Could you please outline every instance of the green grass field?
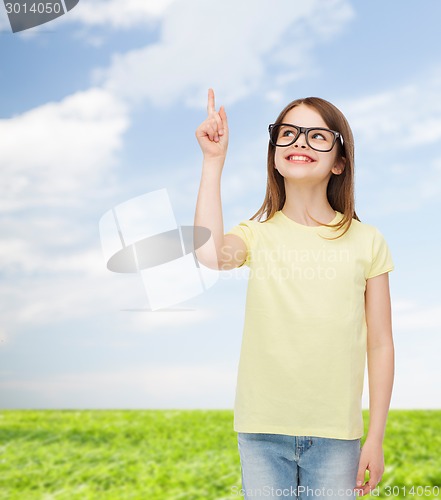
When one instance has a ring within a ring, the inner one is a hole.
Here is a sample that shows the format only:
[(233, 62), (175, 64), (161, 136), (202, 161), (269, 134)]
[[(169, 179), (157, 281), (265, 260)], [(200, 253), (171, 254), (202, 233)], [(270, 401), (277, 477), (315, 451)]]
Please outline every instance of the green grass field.
[[(199, 500), (242, 499), (239, 455), (237, 447), (237, 436), (233, 429), (233, 411), (129, 410), (56, 411), (52, 410), (1, 410), (0, 415), (0, 498), (10, 500), (57, 499), (92, 499)], [(379, 498), (440, 498), (441, 483), (441, 411), (429, 410), (418, 411), (390, 410), (384, 447), (386, 469), (378, 488)], [(364, 419), (367, 431), (368, 414), (365, 410)]]

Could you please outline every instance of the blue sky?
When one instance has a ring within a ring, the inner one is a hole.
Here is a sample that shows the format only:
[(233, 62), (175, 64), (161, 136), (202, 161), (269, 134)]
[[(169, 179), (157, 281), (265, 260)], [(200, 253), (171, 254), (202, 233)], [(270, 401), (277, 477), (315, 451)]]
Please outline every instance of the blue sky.
[[(441, 272), (436, 263), (441, 250), (439, 215), (441, 210), (441, 63), (438, 34), (441, 5), (437, 0), (422, 3), (336, 0), (212, 2), (197, 0), (135, 0), (131, 2), (82, 0), (74, 10), (49, 24), (18, 34), (11, 33), (3, 4), (0, 8), (0, 133), (2, 148), (0, 283), (0, 407), (5, 408), (232, 408), (241, 341), (247, 276), (235, 271), (222, 273), (217, 283), (204, 293), (179, 305), (188, 311), (159, 312), (127, 311), (145, 307), (145, 293), (139, 276), (109, 273), (102, 254), (98, 225), (102, 215), (117, 204), (165, 187), (179, 225), (192, 225), (203, 159), (193, 132), (205, 116), (207, 87), (215, 88), (217, 105), (225, 104), (230, 126), (230, 145), (221, 183), (225, 231), (255, 213), (264, 199), (267, 126), (290, 100), (312, 94), (332, 101), (345, 113), (354, 131), (356, 143), (356, 209), (361, 221), (377, 226), (388, 241), (396, 267), (390, 275), (397, 370), (391, 408), (440, 408), (441, 372), (437, 355), (441, 346)], [(367, 379), (362, 406), (368, 407)]]

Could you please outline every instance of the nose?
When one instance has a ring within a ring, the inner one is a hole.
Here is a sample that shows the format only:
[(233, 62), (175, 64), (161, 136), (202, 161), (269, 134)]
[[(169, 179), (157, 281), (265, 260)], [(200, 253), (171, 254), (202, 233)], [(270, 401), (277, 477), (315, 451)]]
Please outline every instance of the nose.
[(300, 132), (299, 136), (296, 141), (291, 145), (295, 147), (307, 148), (308, 146), (307, 142), (306, 141), (306, 136), (304, 132)]

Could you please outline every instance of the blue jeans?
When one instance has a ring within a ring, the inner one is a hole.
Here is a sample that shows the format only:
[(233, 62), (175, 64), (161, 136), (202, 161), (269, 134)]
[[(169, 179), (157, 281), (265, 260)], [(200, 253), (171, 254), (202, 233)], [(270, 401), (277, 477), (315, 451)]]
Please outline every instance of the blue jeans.
[(361, 439), (349, 440), (309, 436), (293, 436), (280, 434), (244, 433), (238, 432), (238, 446), (241, 464), (242, 484), (241, 494), (247, 500), (258, 498), (273, 499), (285, 498), (307, 500), (319, 498), (336, 499), (357, 498), (354, 491), (361, 450)]

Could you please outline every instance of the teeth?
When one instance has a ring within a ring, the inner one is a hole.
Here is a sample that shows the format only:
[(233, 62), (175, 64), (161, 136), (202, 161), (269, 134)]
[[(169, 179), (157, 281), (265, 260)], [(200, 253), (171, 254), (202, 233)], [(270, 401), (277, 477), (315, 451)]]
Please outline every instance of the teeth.
[(305, 156), (301, 156), (293, 155), (288, 157), (288, 160), (299, 161), (306, 161), (310, 162), (313, 161), (309, 158)]

